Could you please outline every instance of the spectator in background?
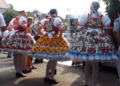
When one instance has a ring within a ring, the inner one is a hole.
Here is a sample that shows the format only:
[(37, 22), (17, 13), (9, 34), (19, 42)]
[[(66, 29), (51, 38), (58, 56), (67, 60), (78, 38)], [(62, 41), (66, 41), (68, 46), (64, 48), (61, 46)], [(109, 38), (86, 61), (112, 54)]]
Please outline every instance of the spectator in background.
[(5, 30), (6, 30), (6, 23), (5, 23), (3, 15), (0, 13), (0, 41), (1, 43), (1, 39)]
[[(33, 72), (32, 71), (32, 69), (36, 69), (38, 68), (34, 67), (32, 62), (33, 58), (33, 57), (27, 55), (29, 54), (25, 54), (23, 60), (22, 72), (25, 73)], [(32, 17), (28, 17), (27, 19), (27, 23), (28, 33), (33, 36), (35, 35), (33, 34), (31, 29), (30, 26), (31, 26), (33, 22), (33, 18)]]
[[(119, 47), (118, 48), (118, 53), (120, 56), (120, 4), (117, 9), (118, 14), (119, 18), (115, 19), (114, 24), (113, 32), (116, 39)], [(120, 58), (119, 56), (119, 60), (117, 64), (118, 73), (119, 77), (119, 82), (120, 80)]]
[[(30, 26), (32, 25), (33, 19), (32, 17), (28, 17), (27, 20), (28, 33), (32, 35), (33, 36), (35, 35), (33, 34), (31, 29)], [(27, 66), (32, 67), (32, 69), (36, 69), (38, 68), (34, 67), (32, 61), (33, 57), (29, 56), (27, 58)]]

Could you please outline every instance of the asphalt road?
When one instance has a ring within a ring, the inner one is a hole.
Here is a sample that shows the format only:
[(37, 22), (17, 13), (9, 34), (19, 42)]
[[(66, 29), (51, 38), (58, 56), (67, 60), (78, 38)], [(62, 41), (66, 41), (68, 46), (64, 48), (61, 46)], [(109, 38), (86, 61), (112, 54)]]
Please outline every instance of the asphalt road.
[[(56, 76), (55, 77), (59, 82), (59, 83), (55, 85), (45, 84), (43, 81), (45, 74), (46, 62), (45, 62), (41, 64), (33, 64), (39, 69), (34, 70), (30, 73), (26, 74), (27, 77), (23, 78), (16, 78), (15, 75), (15, 69), (13, 63), (13, 58), (6, 58), (7, 54), (8, 53), (0, 53), (0, 86), (83, 86), (84, 81), (84, 77), (83, 70), (78, 67), (68, 66), (62, 64), (58, 64), (57, 69), (58, 71)], [(104, 70), (100, 72), (97, 86), (120, 86), (120, 82), (118, 80), (117, 75), (109, 71)], [(91, 82), (92, 82), (91, 78), (90, 76), (89, 86), (92, 86)]]

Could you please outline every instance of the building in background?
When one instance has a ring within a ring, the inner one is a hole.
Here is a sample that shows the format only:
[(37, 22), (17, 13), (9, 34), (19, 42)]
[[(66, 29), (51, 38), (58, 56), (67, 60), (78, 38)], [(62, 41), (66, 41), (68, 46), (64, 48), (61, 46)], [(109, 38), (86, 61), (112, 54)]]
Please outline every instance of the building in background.
[(6, 0), (0, 0), (0, 13), (2, 13), (3, 14), (5, 10), (9, 9), (10, 8), (9, 5), (4, 1)]

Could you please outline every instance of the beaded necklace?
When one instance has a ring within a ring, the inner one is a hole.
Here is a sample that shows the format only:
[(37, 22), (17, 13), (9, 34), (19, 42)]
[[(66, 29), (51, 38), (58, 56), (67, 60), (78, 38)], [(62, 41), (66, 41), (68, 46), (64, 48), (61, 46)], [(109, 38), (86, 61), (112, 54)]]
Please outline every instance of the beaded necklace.
[(48, 21), (48, 27), (47, 31), (49, 31), (53, 30), (53, 26), (52, 28), (53, 24), (54, 18), (50, 17)]
[[(92, 19), (96, 18), (97, 19), (96, 23), (97, 21), (97, 25), (95, 26), (101, 26), (101, 22), (100, 17), (97, 11), (94, 10), (90, 12), (89, 21), (89, 26), (90, 26), (94, 25), (92, 24), (94, 20)], [(98, 16), (94, 17), (92, 16), (93, 12), (94, 13)]]

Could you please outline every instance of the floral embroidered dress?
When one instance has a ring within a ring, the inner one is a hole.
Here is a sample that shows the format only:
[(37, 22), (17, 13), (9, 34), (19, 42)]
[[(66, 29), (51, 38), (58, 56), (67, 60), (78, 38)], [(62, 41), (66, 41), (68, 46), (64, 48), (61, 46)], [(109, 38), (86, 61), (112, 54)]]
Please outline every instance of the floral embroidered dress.
[(1, 46), (2, 42), (3, 40), (7, 42), (8, 40), (5, 38), (13, 31), (14, 31), (13, 25), (13, 21), (16, 19), (14, 18), (10, 21), (9, 26), (10, 27), (12, 31), (11, 32), (8, 30), (6, 30), (3, 34), (2, 39), (0, 45), (0, 49), (2, 49), (2, 46), (1, 48), (2, 45)]
[(84, 28), (84, 30), (83, 30), (77, 34), (77, 36), (71, 41), (69, 50), (67, 51), (66, 56), (78, 61), (78, 60), (83, 61), (97, 61), (104, 62), (108, 61), (106, 62), (116, 61), (118, 60), (118, 56), (117, 52), (114, 47), (109, 35), (103, 30), (106, 29), (109, 27), (111, 21), (109, 17), (108, 16), (104, 16), (97, 12), (92, 12), (87, 15), (84, 15), (80, 16), (78, 20), (79, 24), (79, 28)]
[(21, 16), (18, 18), (18, 17), (14, 20), (12, 25), (16, 28), (13, 28), (16, 30), (13, 31), (3, 39), (2, 40), (2, 45), (0, 46), (3, 51), (12, 52), (27, 53), (29, 52), (32, 47), (34, 43), (34, 41), (31, 35), (30, 35), (26, 33), (25, 32), (24, 30), (21, 26), (22, 23), (27, 24), (27, 21), (25, 17)]
[(41, 20), (40, 25), (39, 23), (40, 27), (42, 27), (44, 29), (45, 33), (43, 36), (38, 39), (34, 45), (34, 46), (29, 53), (29, 55), (33, 56), (38, 59), (42, 59), (40, 58), (54, 60), (62, 61), (69, 60), (69, 58), (65, 57), (65, 55), (69, 47), (67, 41), (63, 38), (65, 37), (60, 36), (58, 32), (59, 32), (59, 28), (58, 30), (57, 25), (63, 25), (61, 19), (59, 18), (54, 18), (50, 17), (49, 19), (45, 19)]

